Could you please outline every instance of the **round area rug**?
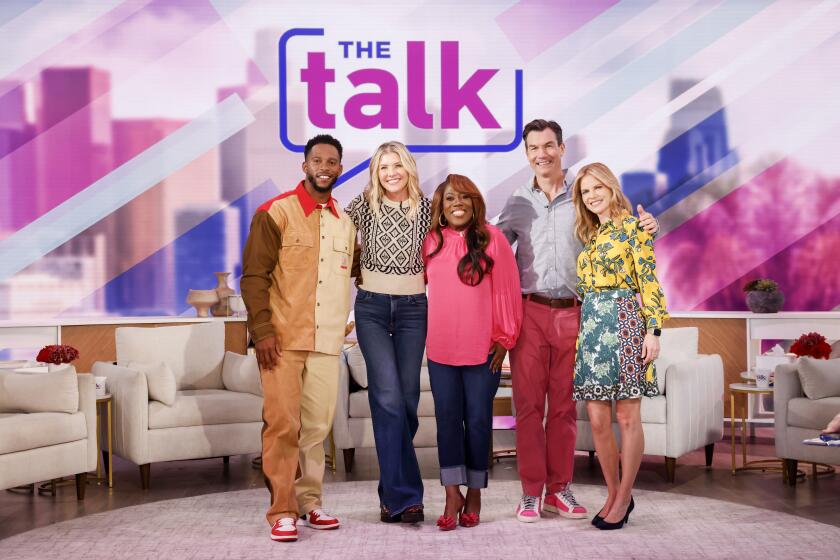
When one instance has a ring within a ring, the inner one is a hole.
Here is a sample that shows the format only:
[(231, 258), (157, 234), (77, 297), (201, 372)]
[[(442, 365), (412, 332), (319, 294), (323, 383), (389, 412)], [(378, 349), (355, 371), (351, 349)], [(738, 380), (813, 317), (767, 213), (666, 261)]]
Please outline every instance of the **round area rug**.
[[(269, 493), (262, 489), (220, 493), (140, 505), (87, 516), (26, 532), (0, 542), (0, 558), (7, 560), (42, 558), (83, 559), (234, 559), (243, 558), (326, 559), (389, 558), (412, 559), (465, 558), (476, 560), (523, 558), (533, 560), (564, 558), (610, 560), (625, 558), (666, 559), (730, 558), (749, 559), (836, 557), (840, 528), (782, 513), (715, 500), (661, 492), (635, 491), (636, 508), (624, 530), (599, 531), (586, 520), (571, 520), (547, 515), (535, 524), (518, 523), (513, 513), (521, 492), (518, 481), (492, 481), (484, 495), (480, 526), (441, 533), (434, 524), (443, 509), (443, 490), (436, 481), (426, 481), (426, 523), (413, 525), (379, 523), (376, 481), (330, 483), (324, 487), (325, 510), (341, 519), (342, 528), (332, 531), (317, 531), (301, 526), (298, 543), (276, 543), (270, 540), (264, 515)], [(604, 487), (575, 484), (577, 499), (594, 513), (606, 497)]]

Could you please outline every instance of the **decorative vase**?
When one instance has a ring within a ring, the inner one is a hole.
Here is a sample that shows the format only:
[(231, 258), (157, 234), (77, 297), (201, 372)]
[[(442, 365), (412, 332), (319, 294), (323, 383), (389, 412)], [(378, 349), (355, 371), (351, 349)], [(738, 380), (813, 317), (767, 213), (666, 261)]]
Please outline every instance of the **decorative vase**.
[(219, 302), (219, 297), (215, 289), (213, 290), (194, 290), (190, 289), (187, 296), (186, 303), (195, 307), (198, 317), (209, 317), (208, 312), (213, 305)]
[(766, 292), (768, 291), (747, 291), (746, 301), (748, 308), (754, 313), (775, 313), (781, 310), (784, 301), (784, 294), (780, 291)]
[(217, 285), (215, 289), (219, 301), (211, 307), (211, 313), (215, 316), (229, 316), (232, 314), (229, 302), (229, 297), (235, 294), (234, 290), (228, 286), (227, 279), (230, 274), (229, 272), (216, 272), (215, 274), (217, 278)]

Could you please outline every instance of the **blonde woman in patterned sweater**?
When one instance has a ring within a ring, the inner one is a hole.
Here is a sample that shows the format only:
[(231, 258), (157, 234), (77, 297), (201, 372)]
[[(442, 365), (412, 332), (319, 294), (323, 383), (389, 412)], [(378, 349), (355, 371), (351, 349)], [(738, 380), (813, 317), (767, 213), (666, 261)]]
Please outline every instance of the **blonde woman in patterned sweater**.
[(386, 522), (423, 522), (423, 486), (413, 442), (418, 426), (417, 410), (420, 392), (420, 372), (427, 331), (427, 305), (421, 247), (430, 226), (430, 202), (420, 190), (415, 160), (403, 144), (393, 141), (382, 144), (371, 158), (369, 187), (364, 192), (352, 200), (346, 210), (356, 226), (361, 239), (361, 283), (355, 302), (355, 318), (358, 341), (367, 366), (369, 399), (380, 471), (379, 492), (381, 521)]

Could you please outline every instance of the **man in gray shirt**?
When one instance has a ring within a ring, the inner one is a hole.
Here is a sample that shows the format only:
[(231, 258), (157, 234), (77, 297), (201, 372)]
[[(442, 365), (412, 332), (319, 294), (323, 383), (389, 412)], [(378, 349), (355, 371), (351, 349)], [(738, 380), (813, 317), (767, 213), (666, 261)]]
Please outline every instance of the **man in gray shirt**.
[[(573, 176), (562, 167), (561, 161), (565, 151), (561, 128), (556, 122), (537, 119), (524, 126), (523, 137), (527, 158), (535, 174), (533, 180), (516, 190), (507, 202), (497, 224), (511, 244), (516, 243), (516, 258), (520, 273), (524, 313), (523, 324), (516, 347), (510, 351), (513, 376), (513, 400), (516, 411), (517, 459), (523, 494), (516, 510), (517, 519), (524, 522), (538, 522), (542, 509), (570, 518), (586, 518), (587, 510), (575, 500), (570, 487), (573, 473), (576, 432), (576, 409), (572, 396), (574, 359), (580, 318), (580, 304), (576, 292), (576, 260), (583, 246), (574, 234), (575, 212), (572, 200)], [(659, 229), (653, 217), (639, 206), (641, 226), (653, 234)]]

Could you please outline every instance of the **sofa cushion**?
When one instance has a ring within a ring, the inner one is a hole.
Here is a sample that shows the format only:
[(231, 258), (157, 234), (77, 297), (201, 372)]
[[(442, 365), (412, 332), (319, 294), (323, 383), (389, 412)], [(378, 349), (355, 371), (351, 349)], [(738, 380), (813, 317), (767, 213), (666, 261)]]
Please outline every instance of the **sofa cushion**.
[(174, 403), (176, 396), (176, 383), (174, 375), (168, 365), (162, 362), (152, 363), (130, 362), (126, 365), (130, 369), (144, 373), (147, 379), (148, 395), (150, 400), (158, 401), (170, 407)]
[[(640, 414), (642, 423), (653, 424), (665, 424), (667, 419), (666, 400), (665, 396), (662, 395), (654, 397), (642, 397)], [(588, 421), (589, 419), (585, 401), (580, 401), (576, 402), (577, 420)], [(612, 416), (614, 422), (615, 420), (615, 407), (613, 404), (612, 409)]]
[(840, 410), (840, 397), (830, 397), (819, 399), (800, 398), (792, 399), (788, 401), (788, 410), (787, 421), (789, 426), (819, 430), (824, 429), (829, 422)]
[(670, 328), (662, 329), (660, 340), (661, 355), (654, 361), (656, 372), (656, 379), (660, 395), (664, 395), (666, 391), (666, 372), (670, 365), (698, 356), (698, 342), (699, 332), (696, 327), (684, 327), (682, 328)]
[[(356, 344), (346, 350), (345, 353), (350, 374), (355, 382), (364, 389), (368, 389), (368, 384), (367, 368), (362, 353), (358, 344)], [(424, 353), (420, 374), (420, 391), (430, 391), (431, 387), (430, 382), (427, 364)]]
[(821, 399), (827, 397), (840, 397), (840, 359), (824, 360), (807, 357), (801, 357), (798, 363), (797, 368), (803, 391), (809, 399)]
[(420, 372), (420, 391), (431, 391), (431, 387), (429, 374), (427, 366), (422, 366)]
[(78, 380), (75, 368), (70, 364), (59, 370), (46, 373), (26, 373), (0, 372), (0, 412), (27, 412), (31, 413), (48, 412), (54, 412), (73, 413), (79, 410)]
[(41, 412), (35, 413), (0, 414), (0, 432), (3, 436), (0, 440), (0, 455), (81, 440), (87, 438), (87, 431), (86, 418), (82, 412), (75, 412), (70, 414), (61, 412)]
[(365, 389), (368, 387), (367, 368), (359, 344), (355, 344), (346, 350), (345, 354), (350, 374), (356, 383), (361, 387)]
[(117, 365), (124, 367), (131, 361), (147, 363), (160, 361), (166, 363), (175, 375), (177, 390), (194, 389), (223, 389), (222, 374), (222, 364), (224, 356), (225, 327), (223, 322), (215, 321), (206, 323), (181, 326), (147, 328), (137, 327), (121, 327), (116, 329), (116, 341)]
[(262, 399), (252, 394), (224, 390), (200, 389), (179, 391), (173, 405), (168, 406), (156, 401), (149, 402), (149, 428), (153, 429), (220, 424), (255, 422), (262, 422)]
[[(357, 391), (349, 395), (349, 416), (352, 418), (370, 418), (371, 414), (368, 397), (368, 391)], [(418, 409), (418, 417), (434, 417), (434, 403), (431, 391), (421, 391)]]
[(247, 393), (262, 397), (263, 395), (259, 368), (256, 356), (250, 355), (244, 355), (228, 351), (225, 354), (222, 372), (222, 376), (224, 385), (227, 390), (231, 391)]

